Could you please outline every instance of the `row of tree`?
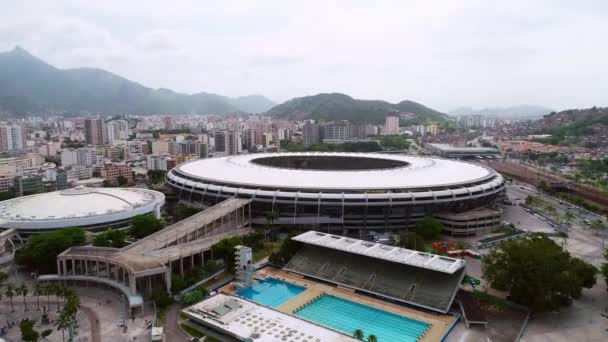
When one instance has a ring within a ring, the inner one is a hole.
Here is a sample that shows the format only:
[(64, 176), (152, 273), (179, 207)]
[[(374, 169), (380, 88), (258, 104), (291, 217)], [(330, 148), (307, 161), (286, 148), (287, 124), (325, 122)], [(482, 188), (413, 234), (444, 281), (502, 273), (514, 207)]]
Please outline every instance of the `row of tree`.
[[(5, 296), (10, 304), (11, 312), (15, 312), (13, 300), (14, 296), (22, 296), (23, 300), (24, 312), (29, 310), (26, 298), (30, 293), (36, 296), (37, 310), (41, 309), (40, 296), (47, 296), (47, 306), (43, 305), (44, 313), (44, 317), (46, 317), (46, 311), (50, 310), (51, 302), (51, 296), (55, 296), (57, 308), (59, 315), (57, 328), (62, 331), (65, 339), (65, 330), (67, 330), (71, 338), (76, 332), (78, 325), (77, 313), (80, 305), (80, 299), (78, 293), (73, 289), (68, 288), (61, 284), (55, 283), (42, 284), (37, 282), (31, 288), (23, 282), (18, 286), (5, 282), (8, 278), (6, 273), (0, 272), (0, 302)], [(52, 333), (52, 329), (48, 329), (41, 332), (34, 330), (35, 321), (27, 319), (20, 321), (20, 328), (22, 340), (28, 342), (36, 342), (48, 336)], [(60, 301), (63, 301), (63, 307), (60, 306)]]

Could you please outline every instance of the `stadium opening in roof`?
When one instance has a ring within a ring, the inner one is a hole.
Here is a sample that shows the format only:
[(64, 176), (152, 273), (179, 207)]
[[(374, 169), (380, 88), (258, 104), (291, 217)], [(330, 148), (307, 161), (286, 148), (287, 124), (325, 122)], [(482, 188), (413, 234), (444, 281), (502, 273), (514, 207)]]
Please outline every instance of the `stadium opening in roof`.
[(459, 161), (435, 158), (382, 154), (309, 152), (301, 153), (252, 154), (197, 160), (178, 165), (167, 174), (167, 183), (177, 191), (181, 202), (191, 206), (206, 207), (231, 197), (252, 199), (252, 223), (263, 224), (269, 220), (274, 224), (310, 229), (311, 224), (320, 230), (348, 233), (354, 233), (358, 230), (391, 231), (413, 227), (416, 221), (428, 215), (433, 215), (442, 221), (447, 232), (456, 235), (469, 235), (488, 230), (500, 224), (500, 212), (495, 203), (504, 195), (505, 179), (492, 169), (481, 165)]

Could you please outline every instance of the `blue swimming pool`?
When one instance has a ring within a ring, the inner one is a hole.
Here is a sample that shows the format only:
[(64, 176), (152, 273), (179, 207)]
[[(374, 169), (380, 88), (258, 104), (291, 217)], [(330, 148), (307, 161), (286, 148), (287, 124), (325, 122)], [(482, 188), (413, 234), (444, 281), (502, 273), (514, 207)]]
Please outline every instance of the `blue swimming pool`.
[(423, 335), (430, 326), (429, 324), (395, 314), (369, 306), (330, 295), (322, 295), (318, 299), (296, 312), (295, 315), (343, 332), (351, 336), (355, 330), (361, 329), (366, 337), (370, 335), (374, 334), (379, 342), (413, 342)]
[(267, 278), (262, 280), (256, 280), (252, 286), (243, 289), (237, 292), (238, 295), (264, 305), (275, 308), (306, 290), (306, 288), (301, 286), (296, 285), (273, 278)]

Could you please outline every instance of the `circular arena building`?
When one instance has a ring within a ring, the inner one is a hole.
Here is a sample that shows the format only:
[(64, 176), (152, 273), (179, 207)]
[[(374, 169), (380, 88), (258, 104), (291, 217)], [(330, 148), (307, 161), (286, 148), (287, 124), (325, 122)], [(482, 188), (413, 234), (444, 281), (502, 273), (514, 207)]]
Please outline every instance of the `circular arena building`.
[(469, 235), (488, 230), (500, 224), (500, 212), (495, 202), (504, 195), (505, 181), (502, 176), (490, 168), (477, 164), (445, 159), (383, 154), (355, 153), (288, 153), (252, 154), (197, 160), (178, 165), (167, 174), (167, 183), (177, 191), (181, 202), (192, 206), (207, 207), (230, 197), (252, 198), (253, 223), (263, 224), (269, 221), (283, 226), (288, 225), (353, 234), (358, 230), (393, 231), (413, 227), (416, 221), (428, 215), (434, 215), (442, 221), (447, 232), (456, 235)]
[(76, 188), (27, 196), (0, 202), (0, 228), (13, 229), (23, 236), (55, 229), (70, 227), (80, 227), (89, 231), (99, 231), (111, 228), (123, 228), (129, 226), (131, 217), (143, 214), (152, 214), (160, 218), (160, 208), (164, 204), (165, 196), (160, 192), (149, 190), (133, 188), (98, 188), (76, 187)]

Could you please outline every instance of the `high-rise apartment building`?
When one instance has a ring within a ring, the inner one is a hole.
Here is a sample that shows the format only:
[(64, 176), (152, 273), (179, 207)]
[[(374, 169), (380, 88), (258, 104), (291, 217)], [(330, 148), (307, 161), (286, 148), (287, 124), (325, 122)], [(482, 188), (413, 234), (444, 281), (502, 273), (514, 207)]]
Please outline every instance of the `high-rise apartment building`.
[(241, 149), (241, 139), (240, 135), (237, 131), (231, 130), (226, 130), (222, 131), (215, 131), (215, 152), (218, 154), (231, 155), (235, 155), (239, 153)]
[(311, 121), (306, 121), (304, 125), (303, 130), (304, 145), (307, 146), (320, 143), (321, 142), (321, 138), (320, 127), (318, 124), (314, 123)]
[(0, 152), (23, 150), (27, 148), (26, 141), (26, 129), (24, 126), (16, 125), (2, 125), (0, 128)]
[(385, 128), (384, 133), (388, 135), (399, 134), (400, 130), (399, 127), (399, 117), (395, 116), (387, 116), (385, 120)]
[(85, 139), (88, 144), (95, 145), (103, 145), (106, 141), (106, 133), (104, 129), (105, 124), (102, 119), (88, 118), (90, 119), (85, 119), (84, 126), (85, 124)]

